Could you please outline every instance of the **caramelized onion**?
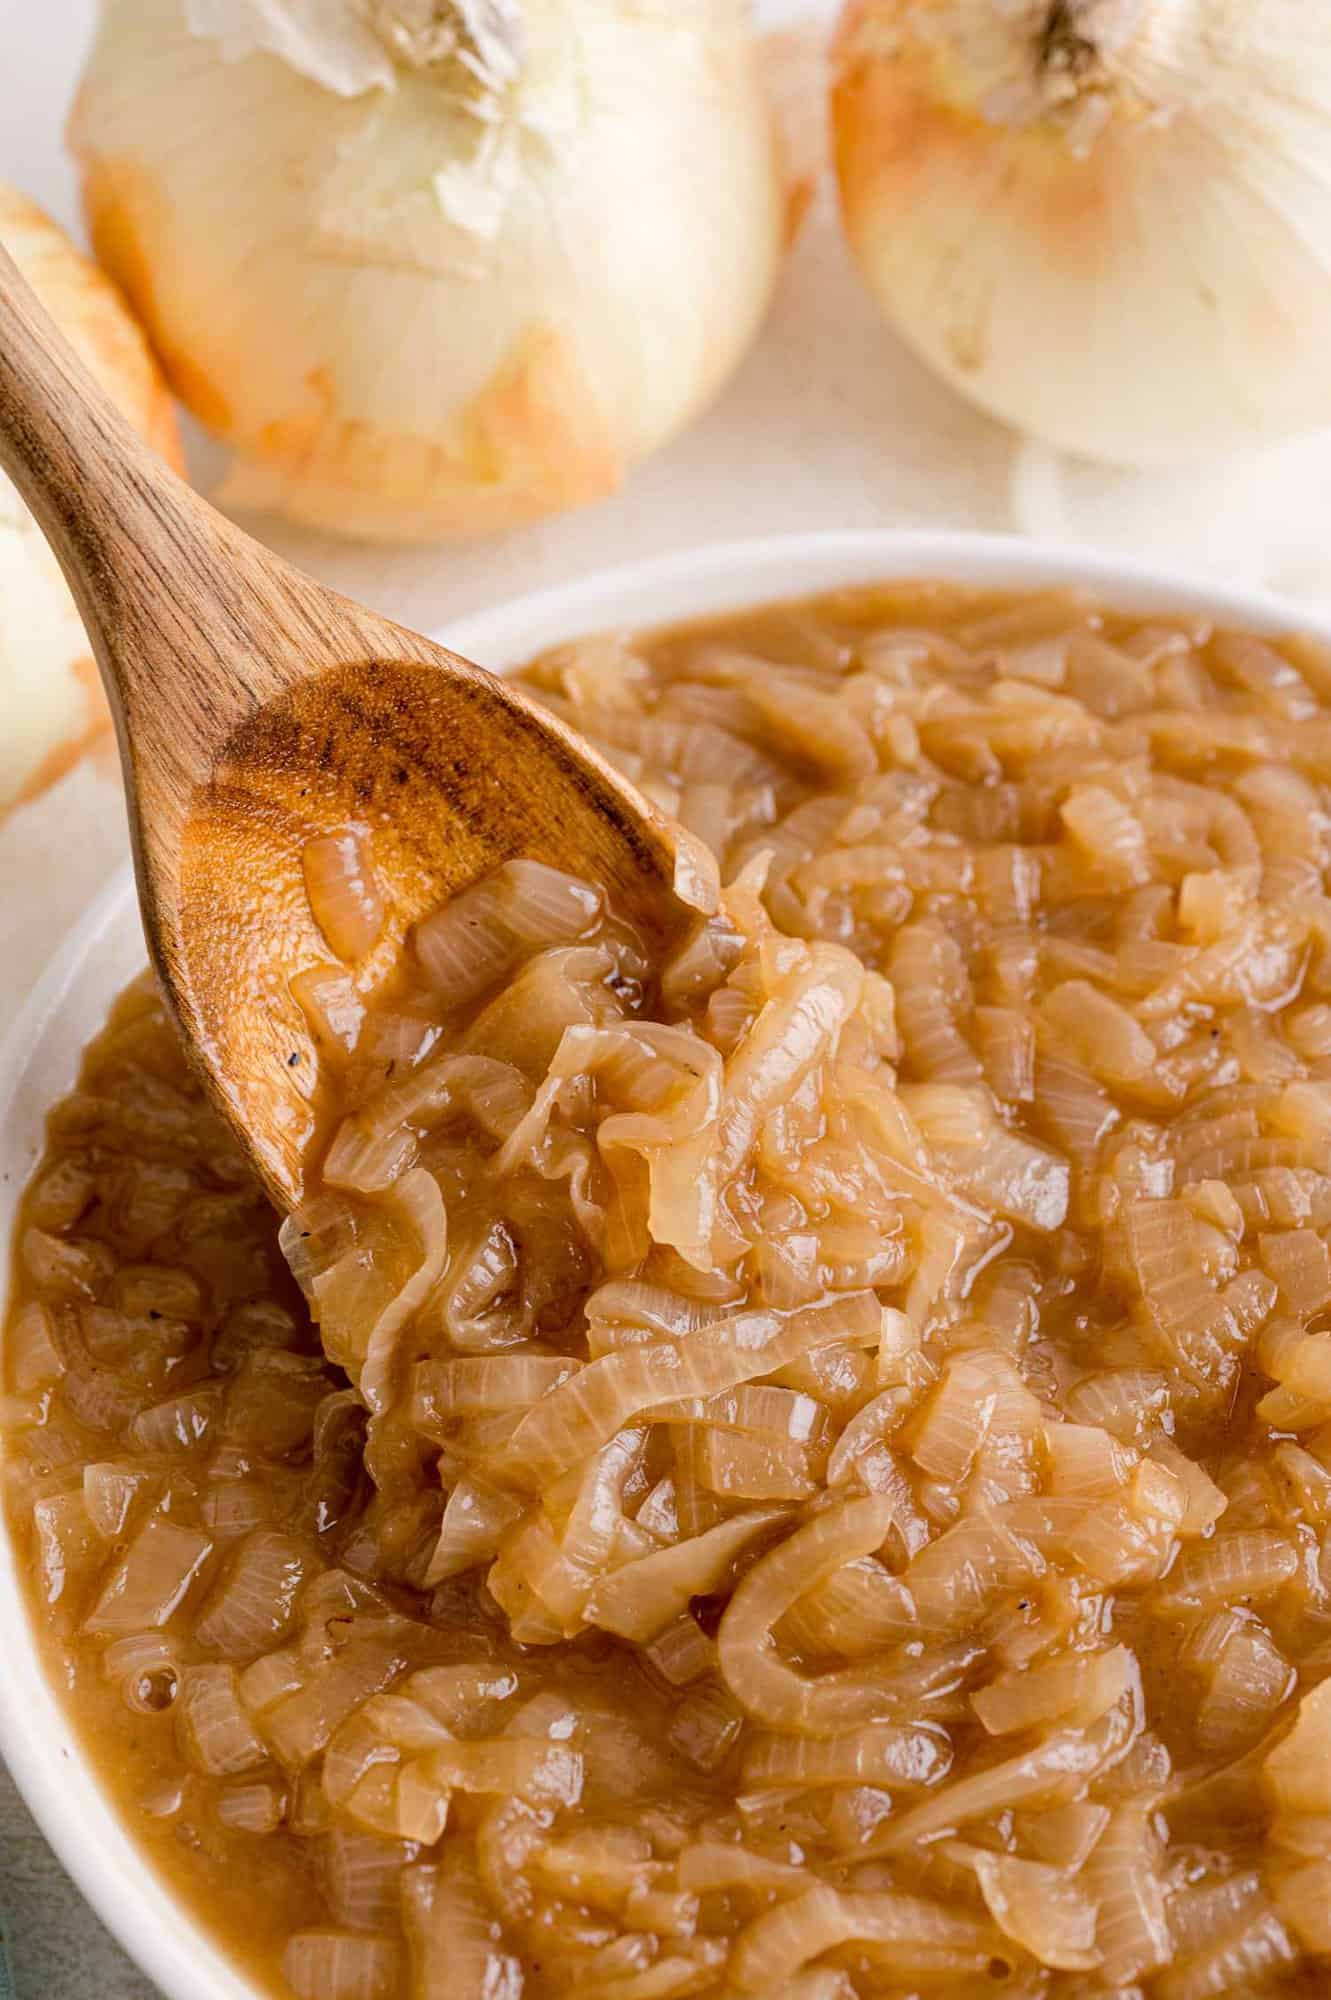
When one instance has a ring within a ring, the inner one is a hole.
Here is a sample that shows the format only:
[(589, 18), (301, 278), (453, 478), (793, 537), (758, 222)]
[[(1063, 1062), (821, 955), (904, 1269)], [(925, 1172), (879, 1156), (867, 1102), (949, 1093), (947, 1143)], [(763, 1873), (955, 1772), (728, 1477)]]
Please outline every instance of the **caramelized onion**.
[(321, 1130), (306, 1201), (281, 1236), (318, 1328), (275, 1266), (272, 1216), (199, 1096), (151, 991), (128, 994), (51, 1122), (48, 1154), (25, 1206), (2, 1410), (13, 1532), (47, 1639), (77, 1691), (127, 1721), (125, 1782), (227, 1909), (269, 1862), (254, 1943), (303, 2000), (520, 2000), (521, 1988), (622, 2000), (771, 1993), (806, 2000), (1012, 1987), (1053, 2000), (1100, 1988), (1199, 2000), (1311, 1980), (1331, 1948), (1325, 1675), (1331, 1509), (1331, 964), (1322, 797), (1331, 785), (1331, 655), (1184, 621), (1139, 623), (1058, 590), (1022, 603), (899, 585), (689, 631), (557, 648), (529, 679), (718, 852), (684, 846), (680, 890), (694, 902), (668, 948), (627, 926), (610, 890), (519, 858), (425, 919), (388, 980), (363, 844), (309, 859), (329, 955), (295, 982), (319, 1046)]

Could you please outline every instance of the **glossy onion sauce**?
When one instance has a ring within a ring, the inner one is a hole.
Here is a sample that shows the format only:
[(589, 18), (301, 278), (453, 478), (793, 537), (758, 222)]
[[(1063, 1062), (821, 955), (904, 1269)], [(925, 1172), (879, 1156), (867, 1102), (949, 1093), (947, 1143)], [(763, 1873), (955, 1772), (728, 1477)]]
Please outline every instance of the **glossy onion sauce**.
[(333, 1105), (309, 1199), (280, 1229), (197, 1090), (149, 985), (125, 995), (50, 1123), (46, 1155), (25, 1199), (7, 1354), (6, 1499), (43, 1649), (110, 1792), (177, 1890), (268, 1991), (302, 2000), (876, 2000), (1324, 1994), (1331, 1971), (1331, 1127), (1331, 651), (1106, 612), (1083, 600), (894, 584), (660, 633), (566, 645), (533, 664), (526, 682), (694, 834), (694, 932), (664, 959), (588, 884), (521, 856), (420, 924), (391, 990), (358, 975), (385, 919), (371, 824), (310, 844), (304, 874), (328, 954), (297, 979)]

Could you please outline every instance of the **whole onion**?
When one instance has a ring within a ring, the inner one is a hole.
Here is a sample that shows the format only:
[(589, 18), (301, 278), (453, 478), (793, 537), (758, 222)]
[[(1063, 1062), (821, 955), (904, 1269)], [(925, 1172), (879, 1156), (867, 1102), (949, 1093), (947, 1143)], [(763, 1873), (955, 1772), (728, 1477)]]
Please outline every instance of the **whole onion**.
[(747, 14), (739, 0), (320, 0), (107, 0), (71, 127), (97, 252), (140, 309), (179, 395), (237, 454), (226, 497), (355, 536), (426, 539), (501, 528), (610, 494), (631, 465), (682, 427), (728, 377), (762, 319), (782, 252), (787, 192)]
[(867, 280), (892, 323), (925, 360), (981, 407), (1052, 445), (1121, 464), (1184, 462), (1331, 423), (1331, 16), (1322, 0), (848, 0), (834, 52), (833, 122), (846, 228)]
[[(53, 554), (11, 482), (0, 472), (0, 814), (54, 782), (110, 724), (85, 630)], [(16, 190), (0, 182), (0, 242), (98, 382), (153, 446), (178, 466), (180, 449), (171, 399), (142, 334), (114, 286), (47, 215)]]

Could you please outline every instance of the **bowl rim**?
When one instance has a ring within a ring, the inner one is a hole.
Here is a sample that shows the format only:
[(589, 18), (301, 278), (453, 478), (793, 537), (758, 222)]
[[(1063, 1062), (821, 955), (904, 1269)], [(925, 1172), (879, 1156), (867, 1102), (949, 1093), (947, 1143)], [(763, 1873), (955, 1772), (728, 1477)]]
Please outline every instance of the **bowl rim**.
[[(497, 671), (509, 671), (532, 653), (587, 631), (700, 616), (890, 577), (952, 580), (1019, 589), (1078, 584), (1127, 610), (1204, 614), (1258, 631), (1309, 630), (1331, 642), (1331, 613), (1297, 606), (1267, 592), (1224, 586), (1198, 575), (1066, 545), (966, 532), (866, 531), (792, 534), (689, 548), (593, 572), (449, 623), (435, 636)], [(104, 1791), (47, 1676), (21, 1594), (14, 1546), (0, 1524), (0, 1618), (11, 1636), (6, 1671), (0, 1678), (0, 1753), (36, 1823), (80, 1892), (132, 1961), (160, 1987), (165, 2000), (271, 2000), (210, 1936), (161, 1878)], [(143, 953), (130, 866), (125, 863), (95, 897), (55, 951), (0, 1045), (0, 1327), (7, 1309), (14, 1217), (55, 1091), (68, 1089), (82, 1046)], [(39, 1108), (25, 1089), (37, 1064), (62, 1071), (64, 1082), (47, 1077)], [(71, 1027), (71, 1002), (78, 996), (83, 1027)], [(89, 966), (97, 966), (90, 987), (81, 983)]]

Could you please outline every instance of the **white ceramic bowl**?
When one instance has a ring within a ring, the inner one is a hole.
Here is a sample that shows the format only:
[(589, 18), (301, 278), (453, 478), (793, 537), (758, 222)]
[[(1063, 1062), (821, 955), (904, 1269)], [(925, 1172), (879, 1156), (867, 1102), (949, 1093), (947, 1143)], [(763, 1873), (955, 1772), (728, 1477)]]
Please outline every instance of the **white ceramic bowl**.
[[(1204, 612), (1257, 631), (1308, 625), (1306, 616), (1273, 600), (1231, 592), (1111, 560), (993, 536), (858, 534), (789, 537), (692, 551), (604, 573), (468, 619), (440, 635), (457, 650), (497, 670), (509, 669), (547, 645), (612, 625), (648, 625), (884, 578), (922, 576), (1016, 589), (1075, 583), (1128, 610)], [(103, 1794), (42, 1671), (28, 1627), (12, 1546), (0, 1532), (0, 1626), (7, 1642), (0, 1680), (0, 1749), (28, 1805), (66, 1868), (111, 1931), (170, 2000), (254, 2000), (255, 1990), (193, 1925), (142, 1858)], [(126, 872), (108, 887), (68, 936), (0, 1051), (0, 1291), (6, 1282), (15, 1205), (39, 1152), (45, 1111), (73, 1082), (83, 1044), (101, 1027), (113, 997), (145, 961), (132, 881)]]

